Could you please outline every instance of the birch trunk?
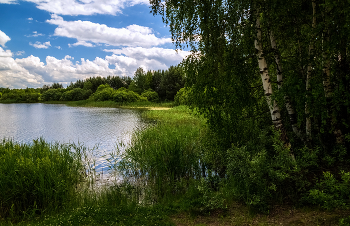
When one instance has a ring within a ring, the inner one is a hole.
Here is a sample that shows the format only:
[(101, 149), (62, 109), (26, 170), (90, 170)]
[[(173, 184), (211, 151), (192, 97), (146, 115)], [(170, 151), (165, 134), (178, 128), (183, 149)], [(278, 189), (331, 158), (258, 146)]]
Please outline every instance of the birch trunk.
[(285, 145), (290, 146), (286, 132), (283, 126), (280, 111), (280, 109), (276, 101), (272, 101), (271, 97), (273, 93), (271, 81), (269, 76), (268, 67), (265, 57), (264, 57), (262, 41), (262, 36), (259, 11), (257, 13), (256, 26), (256, 30), (257, 34), (255, 42), (255, 46), (257, 53), (258, 60), (260, 72), (261, 77), (263, 85), (264, 93), (270, 112), (272, 120), (274, 126), (281, 134), (281, 139), (284, 143)]
[[(309, 53), (310, 61), (307, 68), (306, 88), (306, 96), (307, 98), (309, 91), (310, 93), (310, 82), (313, 70), (311, 61), (313, 60), (314, 52), (314, 47), (313, 38), (313, 34), (312, 36), (309, 47)], [(308, 101), (306, 101), (305, 105), (306, 125), (306, 130), (307, 140), (311, 140), (311, 121), (309, 107)], [(315, 0), (312, 0), (313, 16), (312, 23), (312, 25), (313, 31), (316, 26), (316, 4)]]
[[(271, 46), (274, 53), (274, 56), (277, 68), (277, 77), (278, 89), (282, 89), (283, 79), (283, 75), (282, 68), (279, 51), (278, 51), (275, 37), (274, 36), (272, 31), (271, 30), (270, 35)], [(289, 95), (285, 95), (284, 98), (285, 102), (285, 106), (287, 110), (292, 126), (293, 132), (304, 142), (304, 138), (302, 134), (297, 126), (296, 114), (294, 109), (290, 101)]]

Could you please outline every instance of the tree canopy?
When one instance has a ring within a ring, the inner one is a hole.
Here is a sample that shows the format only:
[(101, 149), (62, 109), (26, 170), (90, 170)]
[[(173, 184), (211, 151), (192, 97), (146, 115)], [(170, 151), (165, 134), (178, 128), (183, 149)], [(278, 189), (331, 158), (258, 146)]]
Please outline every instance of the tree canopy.
[(242, 134), (253, 133), (244, 124), (253, 123), (251, 129), (262, 128), (272, 124), (278, 129), (285, 144), (319, 146), (328, 151), (336, 144), (344, 144), (349, 142), (350, 123), (349, 110), (350, 96), (349, 59), (348, 55), (350, 31), (349, 16), (350, 5), (349, 1), (313, 0), (295, 0), (285, 3), (275, 0), (227, 1), (215, 1), (211, 0), (195, 1), (184, 0), (176, 1), (151, 0), (153, 14), (162, 14), (164, 22), (169, 25), (172, 37), (178, 48), (191, 47), (192, 55), (185, 61), (188, 84), (192, 89), (193, 99), (192, 104), (205, 114), (213, 129), (226, 137), (227, 147), (242, 139)]

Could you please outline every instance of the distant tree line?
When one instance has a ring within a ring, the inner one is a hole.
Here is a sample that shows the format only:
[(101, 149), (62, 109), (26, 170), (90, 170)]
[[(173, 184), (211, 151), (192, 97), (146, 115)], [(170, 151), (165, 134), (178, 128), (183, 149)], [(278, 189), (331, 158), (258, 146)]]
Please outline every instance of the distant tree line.
[(106, 77), (91, 77), (84, 80), (77, 80), (75, 83), (71, 82), (65, 89), (61, 83), (54, 83), (51, 85), (45, 85), (41, 88), (12, 89), (6, 88), (0, 88), (0, 102), (25, 102), (56, 101), (74, 101), (90, 99), (97, 101), (101, 101), (112, 100), (118, 102), (151, 101), (173, 101), (175, 96), (180, 89), (184, 87), (185, 81), (185, 74), (181, 66), (172, 66), (167, 70), (162, 70), (154, 71), (150, 70), (146, 72), (140, 66), (136, 71), (133, 78), (129, 77), (110, 76)]

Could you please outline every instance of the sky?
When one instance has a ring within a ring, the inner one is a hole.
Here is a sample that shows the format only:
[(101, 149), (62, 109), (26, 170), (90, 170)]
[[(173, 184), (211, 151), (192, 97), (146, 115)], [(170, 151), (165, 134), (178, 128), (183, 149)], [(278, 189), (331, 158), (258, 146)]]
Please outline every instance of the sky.
[(141, 67), (145, 70), (153, 70), (166, 69), (170, 66), (179, 64), (189, 53), (188, 51), (175, 51), (175, 46), (172, 42), (169, 28), (162, 21), (161, 16), (154, 16), (150, 11), (150, 6), (148, 0), (0, 0), (0, 87), (19, 88), (31, 87), (36, 88), (56, 82), (66, 85), (77, 80), (95, 76), (133, 76), (137, 68)]

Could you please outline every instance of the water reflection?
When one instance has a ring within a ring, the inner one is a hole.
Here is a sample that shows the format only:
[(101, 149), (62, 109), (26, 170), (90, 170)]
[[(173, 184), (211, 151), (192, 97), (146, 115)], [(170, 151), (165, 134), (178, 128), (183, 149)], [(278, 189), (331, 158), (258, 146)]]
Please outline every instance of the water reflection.
[(101, 171), (103, 167), (106, 167), (106, 160), (111, 152), (115, 152), (116, 144), (120, 142), (129, 143), (131, 138), (131, 134), (138, 128), (142, 128), (147, 124), (141, 119), (139, 111), (125, 109), (111, 108), (95, 108), (69, 107), (65, 105), (58, 105), (35, 103), (37, 104), (0, 104), (0, 138), (11, 138), (19, 142), (30, 143), (34, 139), (42, 137), (49, 142), (55, 142), (66, 143), (70, 142), (79, 143), (89, 148), (98, 147), (94, 155), (96, 167), (96, 171)]

